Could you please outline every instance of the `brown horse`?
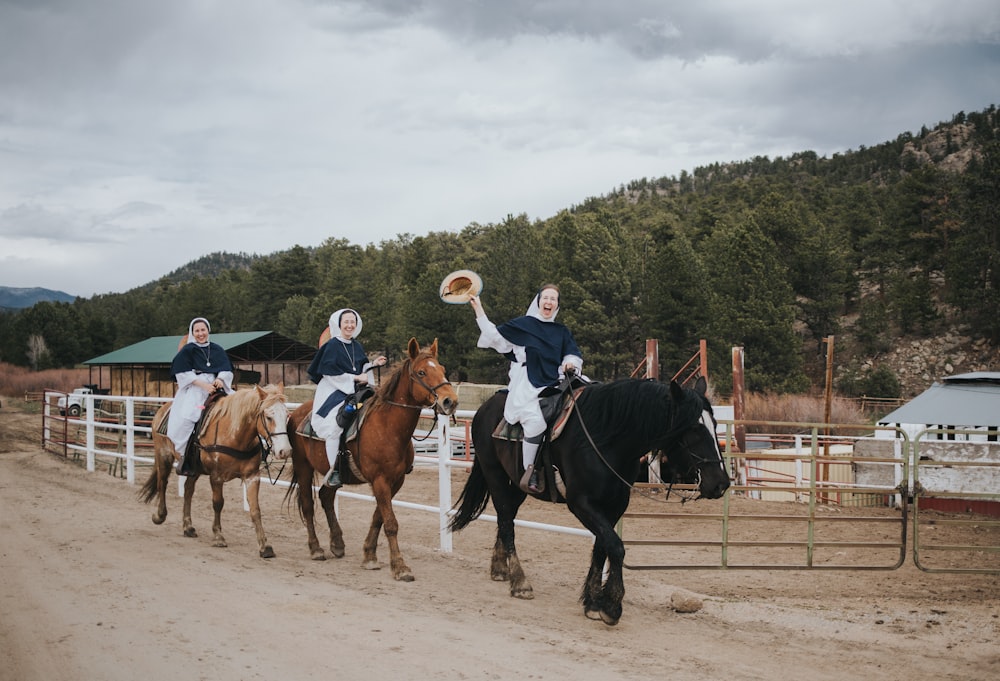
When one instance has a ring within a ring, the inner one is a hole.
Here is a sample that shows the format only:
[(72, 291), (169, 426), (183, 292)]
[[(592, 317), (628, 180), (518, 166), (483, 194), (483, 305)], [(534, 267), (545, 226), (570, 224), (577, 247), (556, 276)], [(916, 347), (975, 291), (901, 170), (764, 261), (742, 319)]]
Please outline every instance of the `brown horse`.
[[(197, 472), (185, 478), (182, 529), (185, 536), (197, 537), (191, 518), (191, 503), (197, 479), (202, 474), (208, 474), (211, 481), (214, 513), (213, 546), (227, 547), (221, 531), (221, 513), (224, 505), (223, 484), (239, 477), (246, 485), (251, 518), (255, 528), (261, 558), (272, 558), (275, 554), (264, 533), (259, 504), (260, 464), (265, 447), (280, 458), (286, 458), (292, 449), (286, 432), (289, 417), (283, 383), (239, 391), (217, 399), (197, 433), (192, 435), (200, 451), (195, 463)], [(138, 495), (145, 504), (157, 497), (157, 507), (152, 516), (154, 524), (162, 524), (167, 517), (166, 488), (176, 455), (172, 441), (159, 431), (169, 408), (169, 402), (160, 408), (154, 418), (152, 427), (155, 456), (154, 469)]]
[[(414, 451), (411, 439), (423, 408), (432, 406), (437, 414), (452, 415), (458, 404), (456, 392), (446, 377), (446, 370), (437, 360), (437, 339), (428, 347), (421, 349), (414, 337), (408, 343), (408, 357), (396, 366), (390, 376), (379, 388), (375, 397), (366, 402), (360, 417), (361, 423), (358, 435), (347, 444), (349, 465), (342, 478), (346, 484), (370, 483), (376, 503), (369, 532), (364, 543), (364, 557), (362, 565), (365, 569), (379, 569), (376, 551), (379, 534), (383, 527), (390, 549), (390, 564), (394, 580), (412, 581), (413, 577), (401, 554), (397, 540), (398, 523), (391, 503), (413, 465)], [(285, 500), (290, 500), (297, 486), (299, 512), (308, 533), (309, 549), (313, 560), (326, 560), (315, 531), (313, 485), (315, 472), (325, 476), (329, 467), (324, 441), (298, 432), (311, 418), (313, 402), (309, 400), (294, 411), (289, 419), (289, 435), (292, 445), (293, 475)], [(337, 489), (320, 485), (319, 496), (330, 530), (330, 549), (334, 557), (343, 557), (345, 552), (343, 533), (333, 507)]]

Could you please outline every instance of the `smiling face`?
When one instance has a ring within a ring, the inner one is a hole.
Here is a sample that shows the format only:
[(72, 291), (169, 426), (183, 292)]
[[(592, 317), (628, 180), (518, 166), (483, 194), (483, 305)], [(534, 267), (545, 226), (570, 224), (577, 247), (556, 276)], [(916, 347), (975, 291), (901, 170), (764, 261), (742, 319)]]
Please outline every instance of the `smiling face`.
[(353, 312), (347, 311), (341, 315), (339, 324), (341, 337), (348, 340), (352, 338), (357, 325), (357, 317)]
[(192, 332), (196, 343), (203, 344), (208, 341), (209, 333), (208, 325), (201, 321), (197, 321), (192, 328)]
[(559, 291), (553, 288), (545, 288), (540, 292), (538, 304), (539, 306), (539, 312), (543, 319), (547, 320), (551, 320), (555, 315), (558, 310), (559, 302)]

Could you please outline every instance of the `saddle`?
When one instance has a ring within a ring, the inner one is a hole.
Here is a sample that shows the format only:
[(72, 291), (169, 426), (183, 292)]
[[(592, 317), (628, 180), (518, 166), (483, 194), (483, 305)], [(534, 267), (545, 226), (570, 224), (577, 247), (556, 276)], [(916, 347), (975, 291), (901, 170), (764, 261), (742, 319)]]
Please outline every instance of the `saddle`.
[[(547, 495), (554, 502), (565, 502), (566, 489), (560, 474), (557, 462), (552, 461), (549, 444), (561, 435), (576, 404), (576, 399), (591, 383), (576, 376), (568, 376), (557, 385), (544, 389), (540, 395), (540, 404), (547, 428), (544, 439), (537, 456), (535, 466), (540, 471), (545, 482), (542, 491), (535, 496)], [(498, 459), (514, 484), (518, 484), (524, 472), (523, 470), (520, 443), (523, 439), (523, 429), (519, 423), (511, 424), (502, 418), (491, 435), (497, 441), (496, 450)]]
[[(221, 390), (210, 393), (205, 402), (188, 442), (182, 462), (182, 466), (178, 473), (187, 476), (203, 473), (200, 457), (197, 452), (201, 448), (199, 434), (215, 403), (227, 393)], [(170, 403), (160, 424), (157, 432), (166, 437), (172, 404)]]
[[(375, 389), (369, 386), (365, 386), (349, 396), (340, 406), (336, 415), (337, 422), (344, 428), (340, 438), (340, 446), (341, 454), (338, 458), (337, 465), (343, 478), (348, 479), (348, 473), (362, 483), (369, 481), (363, 476), (354, 459), (347, 447), (347, 443), (356, 439), (366, 416), (368, 412), (369, 399), (375, 395)], [(325, 438), (318, 436), (312, 426), (311, 417), (303, 420), (296, 431), (299, 436), (321, 442), (325, 442)]]
[[(539, 397), (541, 411), (546, 423), (546, 441), (556, 440), (561, 434), (576, 404), (576, 400), (582, 392), (591, 383), (575, 376), (565, 377), (558, 385), (548, 387), (542, 390)], [(511, 441), (523, 441), (523, 430), (519, 423), (511, 424), (502, 418), (493, 432), (493, 438)]]

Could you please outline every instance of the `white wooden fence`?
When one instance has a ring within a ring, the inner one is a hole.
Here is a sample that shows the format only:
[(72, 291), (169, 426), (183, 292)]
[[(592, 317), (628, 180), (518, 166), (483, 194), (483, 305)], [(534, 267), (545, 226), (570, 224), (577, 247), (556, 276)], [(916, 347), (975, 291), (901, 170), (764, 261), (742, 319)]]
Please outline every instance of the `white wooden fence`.
[[(140, 440), (148, 446), (152, 433), (148, 417), (149, 409), (171, 400), (166, 398), (96, 395), (83, 395), (86, 407), (78, 418), (60, 412), (56, 405), (59, 397), (66, 396), (63, 392), (46, 391), (43, 406), (43, 444), (47, 449), (57, 445), (86, 458), (87, 471), (96, 472), (98, 458), (122, 460), (125, 478), (129, 484), (136, 484), (136, 463), (153, 464), (152, 452), (143, 455)], [(449, 418), (438, 418), (435, 433), (423, 440), (423, 433), (417, 433), (414, 443), (417, 453), (415, 464), (438, 467), (438, 506), (393, 500), (395, 507), (431, 512), (438, 515), (441, 551), (452, 552), (452, 535), (447, 527), (453, 503), (451, 473), (454, 468), (470, 469), (472, 461), (453, 457), (455, 438), (465, 443), (465, 428), (449, 429)], [(592, 532), (579, 527), (569, 527), (522, 520), (515, 520), (517, 526), (593, 538)], [(349, 491), (344, 487), (336, 496), (339, 511), (339, 500), (343, 498), (374, 502), (374, 496)], [(117, 439), (123, 446), (110, 449), (102, 445), (108, 438), (99, 436), (118, 432), (122, 437)], [(60, 432), (69, 428), (82, 429), (85, 437), (58, 439)], [(458, 419), (472, 419), (474, 411), (460, 410), (454, 415)], [(484, 514), (479, 519), (496, 523), (496, 516)], [(433, 412), (426, 408), (421, 417), (434, 420)], [(183, 496), (183, 478), (178, 476), (178, 494)], [(288, 487), (290, 483), (284, 480), (276, 480), (274, 486)], [(249, 510), (244, 487), (244, 510)], [(299, 404), (289, 403), (289, 410), (295, 409)], [(96, 408), (96, 402), (101, 403), (101, 409)]]

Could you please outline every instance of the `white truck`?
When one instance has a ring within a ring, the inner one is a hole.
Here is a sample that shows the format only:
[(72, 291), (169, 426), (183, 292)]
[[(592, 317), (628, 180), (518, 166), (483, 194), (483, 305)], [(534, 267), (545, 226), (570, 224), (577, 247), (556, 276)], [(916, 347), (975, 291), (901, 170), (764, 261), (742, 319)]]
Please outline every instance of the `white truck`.
[[(68, 415), (75, 418), (79, 417), (83, 412), (86, 407), (86, 395), (96, 394), (95, 386), (89, 386), (75, 388), (71, 394), (58, 398), (57, 402), (57, 406), (61, 415)], [(99, 406), (99, 403), (95, 401), (95, 406)]]

